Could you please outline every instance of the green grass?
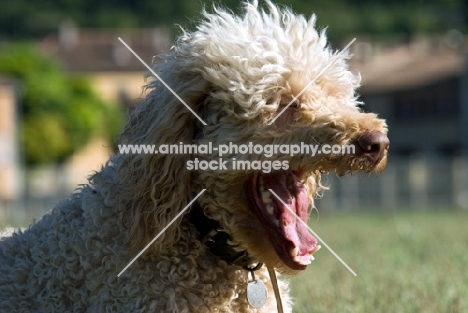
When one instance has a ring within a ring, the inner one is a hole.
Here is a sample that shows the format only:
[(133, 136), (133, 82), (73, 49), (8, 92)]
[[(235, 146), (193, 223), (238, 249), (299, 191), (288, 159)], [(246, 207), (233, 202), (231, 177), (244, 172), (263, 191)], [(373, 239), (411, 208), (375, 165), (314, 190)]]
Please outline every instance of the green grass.
[(315, 255), (316, 259), (306, 271), (291, 279), (292, 294), (295, 299), (294, 313), (328, 312), (371, 312), (376, 313), (401, 312), (405, 313), (418, 312), (430, 313), (457, 312), (468, 312), (468, 214), (456, 213), (432, 213), (400, 213), (392, 215), (365, 214), (355, 213), (322, 215), (319, 220), (310, 223), (311, 227), (331, 246), (359, 276), (355, 277), (324, 247)]

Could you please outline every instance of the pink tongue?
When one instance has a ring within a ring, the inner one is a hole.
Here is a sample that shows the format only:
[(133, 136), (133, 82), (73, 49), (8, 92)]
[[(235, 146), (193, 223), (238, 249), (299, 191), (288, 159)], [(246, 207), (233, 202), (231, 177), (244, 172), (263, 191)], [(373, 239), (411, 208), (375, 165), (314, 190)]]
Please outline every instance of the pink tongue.
[(309, 257), (310, 252), (315, 248), (316, 240), (309, 232), (306, 226), (299, 220), (295, 217), (296, 213), (302, 221), (306, 222), (308, 218), (308, 201), (307, 190), (300, 180), (296, 176), (290, 172), (281, 171), (276, 173), (266, 174), (263, 175), (265, 189), (272, 189), (283, 201), (287, 206), (286, 208), (284, 204), (272, 195), (272, 198), (277, 208), (276, 213), (279, 219), (280, 227), (286, 240), (290, 241), (292, 245), (289, 249), (297, 247), (299, 249), (298, 256), (305, 256)]

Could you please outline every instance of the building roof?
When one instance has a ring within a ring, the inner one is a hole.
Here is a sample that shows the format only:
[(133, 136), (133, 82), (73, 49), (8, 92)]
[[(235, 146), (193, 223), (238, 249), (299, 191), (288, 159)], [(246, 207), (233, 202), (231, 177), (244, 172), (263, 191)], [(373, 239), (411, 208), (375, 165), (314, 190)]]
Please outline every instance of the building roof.
[[(393, 45), (361, 41), (352, 46), (354, 56), (351, 60), (351, 66), (353, 70), (362, 73), (362, 82), (361, 93), (378, 93), (405, 89), (430, 84), (444, 79), (459, 76), (465, 65), (465, 53), (468, 42), (463, 38), (461, 43), (456, 47), (449, 45), (445, 39), (441, 38), (422, 39), (406, 44)], [(119, 72), (138, 71), (145, 72), (146, 68), (118, 39), (120, 36), (149, 66), (152, 62), (153, 57), (168, 51), (173, 42), (167, 30), (159, 28), (147, 29), (78, 29), (71, 23), (64, 23), (59, 29), (58, 33), (47, 36), (40, 44), (41, 49), (47, 54), (56, 58), (62, 65), (65, 70), (73, 72)]]
[(118, 39), (120, 36), (149, 66), (152, 62), (153, 56), (163, 53), (169, 50), (171, 43), (171, 39), (167, 31), (159, 28), (149, 29), (79, 29), (70, 24), (66, 24), (61, 26), (57, 34), (50, 35), (43, 39), (40, 45), (41, 50), (47, 54), (56, 58), (65, 70), (73, 72), (127, 71), (147, 71), (144, 66)]
[[(407, 44), (403, 44), (387, 48), (383, 48), (376, 45), (373, 46), (368, 43), (363, 43), (354, 50), (355, 56), (352, 60), (352, 66), (353, 70), (360, 72), (362, 77), (362, 86), (360, 90), (362, 94), (371, 93), (377, 93), (401, 90), (426, 85), (449, 78), (460, 76), (465, 66), (465, 53), (466, 49), (462, 47), (452, 48), (442, 42), (441, 40), (434, 40), (418, 41)], [(368, 52), (363, 57), (363, 50)]]

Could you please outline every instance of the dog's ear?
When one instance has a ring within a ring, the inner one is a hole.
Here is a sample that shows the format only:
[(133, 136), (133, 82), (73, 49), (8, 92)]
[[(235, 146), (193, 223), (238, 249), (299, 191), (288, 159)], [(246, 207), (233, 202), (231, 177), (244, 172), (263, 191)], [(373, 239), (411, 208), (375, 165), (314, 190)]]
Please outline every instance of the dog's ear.
[[(197, 190), (192, 190), (191, 175), (186, 163), (192, 156), (184, 154), (143, 153), (137, 154), (120, 155), (118, 171), (121, 206), (124, 212), (122, 221), (129, 231), (127, 246), (133, 250), (140, 250), (144, 247), (169, 224), (184, 207), (190, 202)], [(153, 145), (157, 150), (162, 145), (178, 145), (182, 143), (192, 143), (197, 129), (203, 128), (201, 122), (177, 97), (158, 81), (154, 81), (148, 85), (149, 94), (134, 110), (120, 137), (120, 144), (145, 145)], [(206, 82), (196, 75), (181, 71), (171, 70), (163, 79), (184, 102), (196, 113), (200, 112), (204, 100), (206, 96)], [(183, 217), (179, 217), (158, 239), (149, 250), (158, 251), (170, 248), (180, 237), (180, 223)]]

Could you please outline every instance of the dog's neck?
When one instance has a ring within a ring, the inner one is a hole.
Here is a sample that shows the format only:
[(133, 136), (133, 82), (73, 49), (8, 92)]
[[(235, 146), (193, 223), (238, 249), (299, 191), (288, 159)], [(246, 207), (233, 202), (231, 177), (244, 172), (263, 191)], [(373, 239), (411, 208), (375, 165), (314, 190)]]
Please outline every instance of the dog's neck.
[[(218, 222), (209, 218), (204, 214), (204, 210), (198, 202), (194, 202), (188, 214), (188, 219), (191, 224), (196, 227), (198, 234), (198, 238), (208, 249), (213, 255), (225, 261), (231, 265), (236, 265), (248, 271), (257, 270), (262, 266), (262, 263), (250, 257), (246, 250), (241, 251), (235, 250), (233, 246), (228, 243), (233, 239), (222, 227)], [(252, 267), (252, 264), (257, 264), (256, 266)]]

